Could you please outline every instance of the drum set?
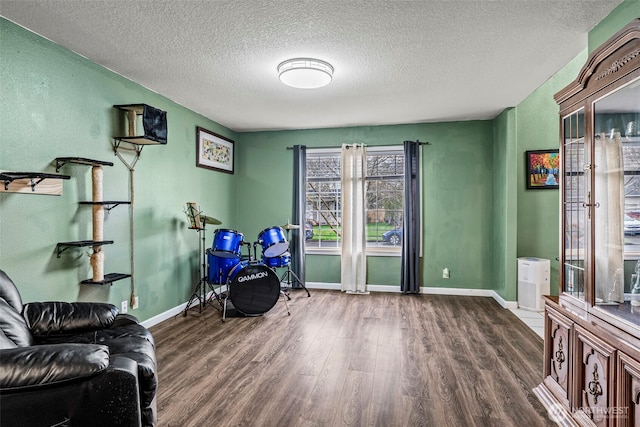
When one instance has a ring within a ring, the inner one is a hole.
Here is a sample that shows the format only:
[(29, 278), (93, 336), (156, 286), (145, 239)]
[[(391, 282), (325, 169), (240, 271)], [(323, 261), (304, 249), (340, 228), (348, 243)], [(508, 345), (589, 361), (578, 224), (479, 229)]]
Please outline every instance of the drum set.
[[(247, 316), (259, 316), (269, 311), (277, 302), (283, 296), (288, 314), (290, 314), (287, 301), (291, 299), (288, 292), (292, 284), (298, 283), (310, 296), (308, 289), (291, 268), (291, 256), (289, 252), (288, 232), (293, 229), (300, 229), (298, 225), (288, 223), (282, 226), (269, 227), (260, 232), (254, 242), (245, 241), (244, 234), (232, 229), (215, 229), (212, 246), (203, 251), (206, 244), (204, 232), (206, 224), (222, 224), (218, 220), (200, 214), (191, 204), (187, 204), (187, 215), (190, 220), (191, 228), (202, 232), (201, 239), (202, 272), (201, 277), (184, 311), (185, 316), (194, 301), (199, 300), (201, 312), (206, 303), (216, 299), (223, 311), (222, 322), (226, 319), (228, 307), (232, 306), (241, 314)], [(286, 268), (284, 274), (279, 278), (276, 272), (277, 268)], [(211, 296), (207, 299), (206, 293), (207, 287), (211, 290)], [(243, 246), (247, 248), (247, 255), (242, 253)], [(192, 218), (196, 211), (200, 219)], [(258, 258), (258, 249), (261, 253)]]

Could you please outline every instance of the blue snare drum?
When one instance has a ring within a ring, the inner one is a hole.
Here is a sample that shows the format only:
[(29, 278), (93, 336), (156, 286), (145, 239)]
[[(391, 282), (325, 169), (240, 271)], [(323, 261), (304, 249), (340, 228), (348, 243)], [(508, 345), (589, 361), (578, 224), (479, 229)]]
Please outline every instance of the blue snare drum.
[(272, 268), (286, 267), (291, 264), (291, 256), (289, 252), (285, 252), (285, 253), (279, 256), (275, 257), (263, 257), (263, 263), (268, 266)]
[(234, 230), (224, 229), (217, 229), (215, 232), (213, 243), (211, 250), (211, 254), (223, 258), (239, 258), (241, 253), (241, 246), (244, 240), (243, 234)]
[(226, 285), (229, 274), (234, 267), (240, 263), (240, 257), (232, 258), (226, 258), (217, 256), (212, 254), (211, 250), (207, 250), (208, 264), (207, 279), (208, 283)]
[(258, 236), (258, 242), (262, 245), (263, 251), (263, 256), (269, 258), (279, 256), (288, 250), (289, 244), (285, 236), (284, 231), (280, 226), (275, 226), (263, 230)]

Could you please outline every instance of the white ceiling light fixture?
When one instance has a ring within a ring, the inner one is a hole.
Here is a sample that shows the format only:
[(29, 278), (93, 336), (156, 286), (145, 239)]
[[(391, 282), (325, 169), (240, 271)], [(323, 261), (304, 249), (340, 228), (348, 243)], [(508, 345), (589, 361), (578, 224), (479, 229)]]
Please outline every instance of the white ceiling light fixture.
[(331, 82), (334, 70), (333, 66), (327, 62), (321, 60), (309, 58), (295, 58), (284, 61), (278, 65), (278, 72), (280, 80), (284, 84), (295, 88), (310, 89), (319, 88), (327, 85)]

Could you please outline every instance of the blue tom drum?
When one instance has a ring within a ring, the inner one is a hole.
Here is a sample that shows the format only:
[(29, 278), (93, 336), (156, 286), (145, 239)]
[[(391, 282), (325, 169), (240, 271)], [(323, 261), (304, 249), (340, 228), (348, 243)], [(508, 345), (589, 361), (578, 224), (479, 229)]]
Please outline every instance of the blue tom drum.
[(263, 263), (268, 266), (272, 268), (288, 267), (291, 263), (291, 256), (289, 252), (285, 252), (285, 253), (279, 256), (275, 257), (263, 257)]
[(285, 236), (284, 230), (279, 226), (275, 226), (263, 230), (258, 236), (258, 242), (262, 245), (264, 257), (273, 258), (281, 255), (288, 250), (289, 244)]
[(215, 232), (214, 238), (211, 250), (212, 255), (223, 258), (239, 258), (241, 254), (241, 246), (244, 240), (243, 234), (234, 230), (224, 229), (217, 229)]

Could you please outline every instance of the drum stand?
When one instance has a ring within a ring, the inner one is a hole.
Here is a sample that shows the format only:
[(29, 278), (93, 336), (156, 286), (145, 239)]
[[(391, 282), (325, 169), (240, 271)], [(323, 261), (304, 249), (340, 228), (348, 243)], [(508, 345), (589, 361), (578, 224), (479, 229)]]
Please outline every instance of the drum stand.
[[(188, 311), (196, 300), (198, 300), (199, 312), (201, 313), (206, 303), (215, 298), (220, 302), (220, 298), (212, 286), (208, 281), (206, 275), (206, 269), (207, 261), (205, 249), (206, 247), (206, 222), (203, 221), (201, 227), (188, 227), (196, 230), (201, 237), (199, 247), (199, 258), (203, 259), (199, 269), (200, 278), (194, 288), (193, 293), (183, 312), (183, 316), (186, 316)], [(207, 301), (207, 287), (213, 292), (212, 296)]]
[[(306, 292), (309, 298), (310, 294), (308, 290), (305, 285), (299, 278), (290, 268), (290, 262), (287, 266), (287, 269), (283, 275), (280, 279), (280, 283), (284, 283), (286, 278), (287, 287), (286, 288), (287, 290), (292, 289), (291, 284), (297, 282), (299, 283)], [(289, 295), (286, 293), (284, 294), (290, 299)]]
[[(289, 300), (291, 299), (288, 293), (288, 290), (291, 289), (292, 279), (294, 284), (297, 281), (307, 293), (308, 297), (311, 295), (305, 285), (296, 274), (292, 271), (290, 267), (291, 263), (287, 264), (287, 269), (283, 275), (280, 279), (280, 283), (284, 283), (286, 277), (287, 288), (286, 286), (287, 293), (283, 291), (283, 293)], [(287, 231), (287, 240), (290, 241), (290, 230), (294, 227), (301, 228), (298, 226), (292, 225), (288, 223), (282, 227)]]

